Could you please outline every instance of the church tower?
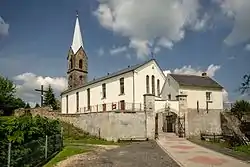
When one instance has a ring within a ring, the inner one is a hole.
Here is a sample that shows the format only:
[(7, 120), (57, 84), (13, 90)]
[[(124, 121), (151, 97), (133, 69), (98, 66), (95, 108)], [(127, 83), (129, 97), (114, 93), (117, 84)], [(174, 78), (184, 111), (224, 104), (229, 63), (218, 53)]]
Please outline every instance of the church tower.
[(87, 84), (88, 66), (88, 58), (84, 50), (83, 42), (79, 22), (78, 15), (77, 13), (75, 26), (72, 44), (69, 51), (67, 58), (68, 64), (68, 69), (67, 73), (68, 81), (68, 87), (69, 89), (78, 87), (84, 85), (86, 82)]

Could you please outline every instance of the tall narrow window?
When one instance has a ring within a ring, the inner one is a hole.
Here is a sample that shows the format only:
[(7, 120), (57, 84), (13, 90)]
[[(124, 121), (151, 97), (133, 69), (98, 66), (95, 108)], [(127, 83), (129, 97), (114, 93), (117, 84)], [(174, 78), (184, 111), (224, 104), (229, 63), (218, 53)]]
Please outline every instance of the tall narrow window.
[(90, 88), (88, 88), (87, 91), (87, 107), (89, 111), (90, 109)]
[(157, 93), (159, 97), (160, 95), (160, 81), (161, 80), (157, 79)]
[(76, 92), (76, 112), (79, 112), (79, 92)]
[(124, 94), (124, 78), (120, 78), (120, 94)]
[(152, 94), (155, 95), (155, 77), (156, 76), (152, 75)]
[(68, 95), (66, 95), (66, 112), (68, 115)]
[(106, 83), (102, 84), (102, 98), (106, 98), (106, 84), (104, 84)]
[(146, 93), (149, 93), (150, 89), (149, 88), (149, 76), (147, 74), (146, 79)]
[(206, 100), (209, 101), (211, 100), (211, 96), (212, 92), (206, 92)]
[(79, 62), (79, 68), (82, 69), (83, 63), (82, 59), (80, 59)]
[(171, 94), (168, 94), (168, 100), (171, 100)]

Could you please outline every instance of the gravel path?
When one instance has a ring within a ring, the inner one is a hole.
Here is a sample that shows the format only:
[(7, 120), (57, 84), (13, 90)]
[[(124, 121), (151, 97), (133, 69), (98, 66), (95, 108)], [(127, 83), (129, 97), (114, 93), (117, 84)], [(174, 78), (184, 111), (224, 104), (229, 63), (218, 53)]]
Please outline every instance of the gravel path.
[(141, 142), (135, 143), (117, 148), (109, 150), (100, 149), (90, 153), (78, 155), (70, 158), (58, 164), (61, 167), (179, 167), (179, 165), (173, 160), (153, 141), (147, 142)]

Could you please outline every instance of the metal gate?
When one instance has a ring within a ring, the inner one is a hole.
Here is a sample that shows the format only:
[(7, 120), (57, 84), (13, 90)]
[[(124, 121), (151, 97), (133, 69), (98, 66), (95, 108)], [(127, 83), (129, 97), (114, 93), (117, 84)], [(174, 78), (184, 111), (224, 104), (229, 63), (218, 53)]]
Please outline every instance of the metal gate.
[(181, 117), (179, 115), (178, 117), (178, 136), (181, 137), (185, 137), (185, 115)]

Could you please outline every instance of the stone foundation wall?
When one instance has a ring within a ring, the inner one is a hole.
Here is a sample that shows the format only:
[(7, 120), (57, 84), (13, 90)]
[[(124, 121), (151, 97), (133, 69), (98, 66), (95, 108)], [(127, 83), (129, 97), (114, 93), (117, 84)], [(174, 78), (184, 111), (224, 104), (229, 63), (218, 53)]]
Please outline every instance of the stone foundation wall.
[[(44, 116), (51, 119), (58, 119), (65, 122), (69, 123), (81, 129), (86, 132), (88, 132), (92, 135), (100, 137), (110, 141), (125, 140), (135, 139), (138, 140), (153, 139), (155, 131), (154, 132), (155, 126), (155, 115), (151, 112), (147, 112), (147, 114), (143, 111), (144, 112), (128, 113), (105, 112), (99, 113), (75, 114), (62, 114), (58, 112), (49, 112), (47, 108), (36, 108), (34, 109), (30, 109), (30, 111), (33, 116), (38, 115)], [(21, 115), (25, 110), (20, 110), (17, 115)]]
[(213, 109), (208, 110), (208, 112), (204, 109), (200, 109), (199, 112), (195, 109), (188, 109), (187, 116), (187, 124), (188, 128), (186, 132), (187, 132), (187, 137), (199, 136), (201, 132), (204, 133), (211, 134), (215, 133), (216, 134), (221, 134), (222, 130), (221, 129), (221, 121), (220, 112), (221, 114), (222, 110), (211, 110)]

